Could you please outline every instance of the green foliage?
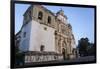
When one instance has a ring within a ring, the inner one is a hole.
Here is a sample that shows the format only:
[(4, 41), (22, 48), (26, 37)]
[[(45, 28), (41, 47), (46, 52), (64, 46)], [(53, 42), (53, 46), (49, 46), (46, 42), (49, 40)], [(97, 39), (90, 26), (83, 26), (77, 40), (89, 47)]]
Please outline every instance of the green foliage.
[(15, 47), (15, 64), (18, 65), (19, 65), (19, 64), (24, 62), (24, 54), (21, 52), (20, 51), (18, 47)]
[(88, 38), (81, 38), (78, 43), (79, 52), (80, 56), (86, 56), (95, 55), (95, 47), (93, 43), (90, 43)]

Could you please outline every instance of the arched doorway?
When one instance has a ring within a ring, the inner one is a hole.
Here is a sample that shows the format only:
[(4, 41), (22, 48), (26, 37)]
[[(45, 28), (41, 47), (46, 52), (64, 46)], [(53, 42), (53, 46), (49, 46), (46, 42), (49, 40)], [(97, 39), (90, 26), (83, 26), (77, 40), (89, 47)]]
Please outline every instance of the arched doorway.
[(63, 59), (65, 60), (66, 59), (67, 51), (67, 45), (65, 40), (63, 40), (62, 43), (62, 51)]
[(65, 50), (66, 49), (62, 48), (63, 59), (65, 60)]

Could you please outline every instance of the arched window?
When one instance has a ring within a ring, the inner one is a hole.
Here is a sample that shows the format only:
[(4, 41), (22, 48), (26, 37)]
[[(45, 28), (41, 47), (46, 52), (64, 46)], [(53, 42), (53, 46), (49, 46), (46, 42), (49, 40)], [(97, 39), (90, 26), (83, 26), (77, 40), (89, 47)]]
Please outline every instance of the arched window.
[(56, 30), (54, 34), (57, 35), (57, 31)]
[(42, 20), (43, 14), (41, 11), (38, 13), (38, 19)]
[(41, 44), (40, 51), (44, 51), (44, 45), (42, 45)]
[(63, 47), (62, 51), (64, 61), (65, 59), (65, 49)]
[(48, 23), (51, 23), (51, 18), (52, 17), (48, 16)]
[(23, 37), (26, 37), (26, 32), (23, 32)]

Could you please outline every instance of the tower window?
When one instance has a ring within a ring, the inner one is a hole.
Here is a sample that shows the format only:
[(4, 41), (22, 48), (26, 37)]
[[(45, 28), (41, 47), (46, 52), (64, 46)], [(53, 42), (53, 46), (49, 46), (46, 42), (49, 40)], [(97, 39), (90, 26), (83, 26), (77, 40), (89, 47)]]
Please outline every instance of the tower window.
[(48, 16), (48, 23), (51, 23), (51, 18), (52, 17)]
[(44, 45), (42, 45), (41, 44), (40, 51), (44, 51)]
[(23, 35), (23, 37), (26, 37), (26, 32), (24, 32)]
[(41, 11), (38, 13), (38, 19), (42, 20), (43, 14)]

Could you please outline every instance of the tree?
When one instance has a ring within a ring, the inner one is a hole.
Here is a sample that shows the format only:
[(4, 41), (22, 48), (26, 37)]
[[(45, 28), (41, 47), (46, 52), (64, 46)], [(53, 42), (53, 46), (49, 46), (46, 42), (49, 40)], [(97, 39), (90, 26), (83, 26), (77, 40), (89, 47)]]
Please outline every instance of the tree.
[(15, 46), (15, 65), (20, 65), (24, 64), (24, 54), (21, 52), (20, 51), (18, 46)]
[(88, 54), (88, 55), (93, 56), (96, 54), (96, 49), (95, 44), (91, 43), (89, 43)]
[(89, 39), (87, 38), (81, 38), (78, 43), (79, 52), (80, 56), (87, 56), (88, 55), (88, 51), (87, 48), (88, 50)]
[(78, 43), (79, 52), (80, 56), (95, 56), (96, 52), (96, 48), (94, 43), (90, 43), (88, 38), (81, 38)]

